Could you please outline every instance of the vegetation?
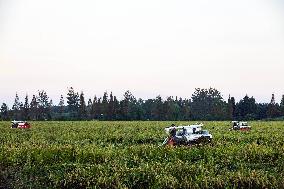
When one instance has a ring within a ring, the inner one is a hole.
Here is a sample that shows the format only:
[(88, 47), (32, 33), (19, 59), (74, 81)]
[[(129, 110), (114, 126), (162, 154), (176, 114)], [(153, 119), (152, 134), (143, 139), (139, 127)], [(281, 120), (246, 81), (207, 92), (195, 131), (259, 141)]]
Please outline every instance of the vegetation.
[(105, 92), (102, 97), (95, 97), (86, 101), (83, 91), (80, 94), (70, 87), (66, 96), (66, 106), (63, 95), (60, 96), (60, 100), (58, 105), (54, 105), (52, 101), (44, 90), (39, 91), (37, 95), (33, 95), (30, 103), (27, 94), (22, 104), (17, 93), (11, 110), (4, 102), (0, 109), (0, 120), (89, 120), (158, 120), (162, 121), (169, 120), (243, 120), (252, 120), (273, 119), (284, 116), (284, 94), (280, 103), (276, 103), (273, 94), (270, 103), (257, 103), (254, 98), (247, 95), (237, 103), (234, 97), (229, 97), (227, 101), (223, 99), (222, 95), (218, 90), (213, 88), (205, 89), (196, 88), (190, 99), (186, 99), (170, 96), (163, 100), (160, 95), (153, 99), (144, 100), (133, 96), (130, 91), (126, 91), (122, 99), (118, 100), (116, 96), (110, 93)]
[[(284, 133), (284, 122), (251, 122), (252, 130), (249, 132), (229, 131), (230, 122), (204, 122), (206, 129), (210, 130), (214, 137), (213, 144), (201, 146), (170, 148), (159, 146), (166, 136), (163, 129), (173, 123), (173, 122), (156, 122), (152, 121), (140, 122), (77, 121), (59, 122), (52, 122), (31, 122), (32, 128), (24, 130), (20, 129), (10, 129), (10, 122), (0, 122), (0, 188), (85, 188), (89, 187), (98, 188), (284, 188), (284, 143), (283, 139)], [(188, 122), (174, 122), (177, 125), (190, 123)]]

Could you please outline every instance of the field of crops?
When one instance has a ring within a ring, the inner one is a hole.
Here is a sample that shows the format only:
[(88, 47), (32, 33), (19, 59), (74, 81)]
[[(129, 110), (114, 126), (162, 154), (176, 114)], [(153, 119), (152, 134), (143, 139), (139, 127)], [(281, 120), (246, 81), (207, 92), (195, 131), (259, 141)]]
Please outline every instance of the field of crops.
[(249, 132), (229, 131), (230, 122), (203, 122), (206, 128), (213, 134), (214, 140), (210, 145), (172, 148), (160, 146), (166, 136), (163, 128), (173, 123), (177, 125), (184, 124), (190, 124), (190, 122), (109, 122), (88, 121), (84, 122), (31, 122), (32, 126), (31, 130), (11, 129), (9, 122), (0, 122), (0, 188), (129, 188), (284, 188), (284, 122), (251, 122), (252, 130)]

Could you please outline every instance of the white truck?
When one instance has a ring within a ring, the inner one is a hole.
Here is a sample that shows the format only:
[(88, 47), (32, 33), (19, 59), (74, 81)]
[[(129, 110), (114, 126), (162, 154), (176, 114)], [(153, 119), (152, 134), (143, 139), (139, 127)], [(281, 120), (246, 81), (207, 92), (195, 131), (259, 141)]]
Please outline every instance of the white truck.
[(236, 130), (247, 131), (251, 130), (251, 126), (249, 126), (247, 122), (241, 121), (232, 121), (232, 130)]
[(211, 142), (213, 137), (212, 136), (207, 130), (202, 130), (202, 128), (203, 124), (193, 124), (195, 125), (179, 126), (173, 126), (165, 128), (166, 133), (169, 135), (165, 140), (164, 139), (163, 145), (188, 145), (195, 144), (206, 143)]

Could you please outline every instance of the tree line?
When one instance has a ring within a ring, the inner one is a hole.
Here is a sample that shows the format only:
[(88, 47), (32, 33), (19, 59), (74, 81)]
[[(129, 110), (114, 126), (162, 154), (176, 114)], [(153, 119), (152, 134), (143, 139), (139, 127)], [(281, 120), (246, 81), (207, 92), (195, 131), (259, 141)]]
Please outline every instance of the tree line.
[(17, 93), (16, 94), (13, 106), (9, 108), (6, 103), (2, 103), (0, 111), (0, 120), (252, 120), (271, 119), (280, 117), (284, 117), (284, 94), (279, 104), (275, 102), (274, 94), (272, 94), (271, 103), (257, 103), (254, 97), (246, 96), (237, 103), (235, 98), (230, 96), (227, 100), (223, 99), (222, 95), (217, 89), (213, 88), (206, 89), (196, 88), (190, 99), (174, 97), (170, 96), (164, 99), (160, 96), (152, 99), (142, 100), (144, 99), (134, 97), (130, 91), (125, 92), (122, 100), (118, 100), (116, 96), (111, 93), (104, 92), (102, 97), (93, 96), (95, 98), (86, 100), (83, 92), (79, 93), (70, 87), (65, 99), (61, 94), (59, 104), (55, 105), (44, 90), (41, 90), (29, 100), (28, 94), (25, 98), (23, 102), (21, 102)]

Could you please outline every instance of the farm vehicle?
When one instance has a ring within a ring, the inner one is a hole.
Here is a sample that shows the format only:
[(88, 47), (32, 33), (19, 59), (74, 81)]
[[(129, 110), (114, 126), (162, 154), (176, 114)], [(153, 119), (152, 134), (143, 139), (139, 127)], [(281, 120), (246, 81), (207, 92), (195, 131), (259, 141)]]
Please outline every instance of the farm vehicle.
[(251, 130), (251, 126), (249, 126), (247, 122), (241, 121), (232, 121), (232, 128), (230, 129), (234, 130), (247, 131)]
[(31, 127), (29, 123), (26, 121), (14, 121), (16, 120), (12, 121), (11, 129), (12, 128), (18, 128), (27, 129)]
[(207, 130), (202, 130), (202, 128), (203, 124), (193, 124), (195, 125), (179, 126), (173, 126), (165, 128), (165, 131), (168, 135), (168, 137), (164, 140), (163, 145), (169, 145), (173, 146), (180, 145), (184, 145), (203, 144), (209, 143), (211, 142), (213, 137), (212, 136)]

